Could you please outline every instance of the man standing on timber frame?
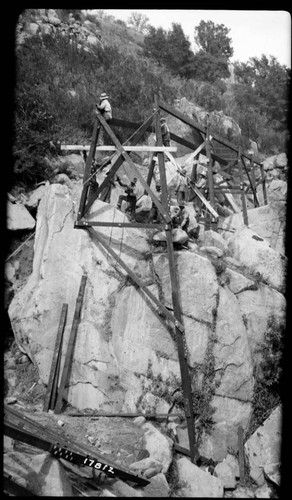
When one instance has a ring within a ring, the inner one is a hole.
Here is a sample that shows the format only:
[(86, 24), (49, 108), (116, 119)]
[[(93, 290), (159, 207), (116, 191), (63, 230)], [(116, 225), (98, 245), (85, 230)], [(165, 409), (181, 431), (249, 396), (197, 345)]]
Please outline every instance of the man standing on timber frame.
[[(110, 122), (112, 118), (112, 110), (110, 102), (108, 101), (108, 97), (106, 93), (101, 93), (99, 102), (96, 106), (98, 110), (106, 121)], [(104, 129), (101, 125), (99, 129), (98, 141), (97, 146), (100, 146), (104, 145)]]
[(188, 176), (187, 175), (186, 169), (182, 168), (182, 169), (178, 171), (178, 177), (177, 184), (175, 190), (177, 196), (177, 200), (178, 204), (183, 201), (188, 201), (189, 181), (190, 181)]

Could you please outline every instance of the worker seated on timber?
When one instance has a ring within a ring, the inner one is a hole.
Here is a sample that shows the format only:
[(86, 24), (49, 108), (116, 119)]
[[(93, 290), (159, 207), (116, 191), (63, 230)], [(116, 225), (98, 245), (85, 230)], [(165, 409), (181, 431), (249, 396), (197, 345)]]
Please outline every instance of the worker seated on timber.
[(176, 197), (177, 195), (177, 201), (179, 205), (181, 201), (187, 201), (188, 196), (188, 192), (190, 185), (190, 180), (188, 176), (187, 175), (186, 169), (182, 168), (184, 169), (179, 170), (179, 174), (177, 182), (175, 189)]
[(179, 205), (180, 211), (180, 223), (179, 228), (185, 231), (188, 235), (190, 239), (197, 239), (199, 235), (200, 227), (196, 219), (195, 215), (191, 213), (189, 208), (185, 203), (181, 203), (180, 207)]
[[(156, 223), (161, 222), (161, 218), (157, 207), (155, 203), (153, 201), (150, 213), (150, 220), (154, 223)], [(159, 202), (161, 202), (161, 188), (160, 184), (156, 184), (156, 192), (155, 194)]]
[(89, 185), (90, 195), (93, 195), (97, 190), (99, 186), (99, 184), (96, 179), (96, 174), (100, 166), (95, 160), (93, 160), (91, 166), (90, 176)]
[(206, 185), (207, 179), (207, 174), (205, 170), (202, 170), (198, 175), (197, 181), (195, 182), (195, 186), (199, 189), (204, 189)]
[(136, 196), (135, 190), (137, 182), (137, 178), (134, 177), (130, 184), (125, 184), (127, 183), (122, 182), (119, 176), (117, 176), (117, 180), (120, 186), (125, 187), (125, 195), (120, 195), (118, 201), (117, 208), (121, 210), (122, 201), (127, 201), (128, 205), (127, 211), (129, 211), (131, 215), (134, 215), (135, 211), (137, 197)]
[[(100, 194), (99, 199), (107, 203), (110, 203), (111, 199), (111, 195), (112, 191), (116, 186), (114, 180), (115, 179), (110, 179), (108, 183), (104, 188)], [(105, 174), (105, 180), (109, 175), (110, 171), (107, 171)]]
[[(196, 188), (200, 191), (205, 198), (207, 198), (208, 191), (207, 188), (207, 173), (205, 169), (199, 172), (197, 177), (197, 181), (195, 183)], [(201, 212), (203, 203), (201, 199), (196, 195), (193, 202), (195, 210), (196, 210), (198, 214)]]
[(171, 205), (170, 208), (170, 216), (171, 218), (172, 228), (179, 228), (181, 223), (180, 215), (181, 211), (179, 206), (177, 205)]
[[(96, 105), (96, 107), (99, 112), (107, 122), (110, 122), (112, 118), (112, 110), (108, 95), (105, 93), (101, 93), (99, 101)], [(104, 137), (105, 133), (104, 128), (100, 125), (99, 129), (97, 146), (100, 146), (104, 145)]]
[(164, 117), (163, 116), (160, 120), (161, 124), (161, 129), (163, 146), (168, 147), (170, 146), (170, 132), (168, 126)]
[(150, 213), (152, 206), (152, 201), (149, 195), (145, 193), (137, 200), (136, 205), (135, 214), (135, 218), (136, 222), (149, 222), (150, 217)]
[(156, 186), (161, 185), (160, 178), (160, 176), (159, 165), (157, 156), (154, 156), (152, 161), (154, 162), (153, 175), (153, 176)]

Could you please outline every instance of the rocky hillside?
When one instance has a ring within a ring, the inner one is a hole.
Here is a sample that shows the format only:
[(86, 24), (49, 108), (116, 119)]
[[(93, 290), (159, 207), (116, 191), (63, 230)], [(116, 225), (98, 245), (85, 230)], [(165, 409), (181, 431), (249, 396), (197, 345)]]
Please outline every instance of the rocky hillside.
[[(287, 262), (285, 247), (288, 160), (285, 153), (260, 157), (266, 174), (268, 205), (263, 205), (263, 192), (258, 188), (260, 207), (254, 208), (248, 203), (248, 228), (244, 223), (240, 195), (231, 199), (240, 207), (237, 213), (224, 201), (230, 215), (220, 215), (218, 232), (207, 229), (201, 220), (196, 239), (187, 237), (183, 245), (174, 245), (175, 259), (195, 417), (195, 431), (200, 460), (195, 464), (177, 450), (176, 445), (189, 448), (176, 340), (173, 326), (100, 243), (102, 238), (138, 277), (146, 289), (159, 299), (168, 311), (173, 311), (167, 252), (162, 240), (155, 244), (155, 230), (117, 227), (93, 227), (91, 231), (74, 228), (80, 200), (85, 163), (80, 154), (59, 155), (45, 144), (39, 152), (43, 169), (50, 174), (39, 179), (37, 171), (40, 164), (27, 153), (31, 165), (21, 170), (37, 176), (29, 185), (18, 181), (9, 190), (7, 204), (7, 222), (9, 250), (5, 265), (5, 305), (8, 327), (5, 357), (5, 403), (46, 426), (92, 447), (92, 453), (99, 452), (149, 479), (151, 483), (143, 489), (116, 479), (109, 479), (101, 472), (78, 468), (10, 439), (4, 441), (4, 463), (7, 471), (34, 494), (68, 496), (175, 496), (237, 498), (278, 497), (280, 488), (282, 412), (280, 381), (287, 305), (285, 293)], [(35, 9), (28, 18), (20, 18), (17, 35), (19, 52), (36, 37), (41, 40), (53, 34), (73, 46), (77, 40), (88, 57), (101, 55), (107, 36), (102, 22), (98, 27), (53, 9)], [(87, 277), (80, 319), (62, 414), (43, 411), (62, 305), (68, 305), (62, 352), (62, 367), (65, 360), (82, 275)], [(123, 190), (115, 180), (109, 203), (97, 199), (90, 209), (89, 220), (122, 223), (128, 215), (117, 207), (117, 200)], [(234, 118), (214, 109), (209, 115), (211, 125), (233, 140), (241, 140), (241, 130)], [(205, 125), (207, 110), (183, 96), (173, 102), (178, 110)], [(70, 103), (84, 102), (81, 77), (57, 96), (61, 107), (66, 95)], [(45, 70), (53, 73), (55, 89), (63, 83), (64, 67), (56, 53)], [(191, 128), (170, 117), (169, 124), (171, 131), (196, 143), (197, 138)], [(149, 161), (147, 154), (135, 155), (135, 164), (142, 176), (147, 178)], [(175, 174), (171, 162), (166, 162), (168, 188), (171, 193)], [(89, 121), (83, 124), (83, 143), (90, 143), (92, 128)], [(243, 431), (245, 466), (243, 475), (238, 429)], [(130, 164), (124, 162), (119, 172), (122, 177), (133, 177)], [(178, 146), (176, 162), (184, 166), (186, 150)], [(128, 118), (138, 120), (142, 115), (128, 116), (117, 98), (116, 108)], [(139, 52), (139, 43), (134, 39), (129, 51)], [(41, 41), (39, 54), (52, 54)], [(89, 416), (99, 412), (107, 412), (118, 417)], [(150, 421), (149, 414), (164, 414), (163, 418)], [(152, 109), (139, 93), (145, 112)], [(51, 95), (39, 80), (41, 95)], [(120, 414), (139, 415), (137, 419), (123, 418)], [(65, 131), (70, 140), (77, 129)], [(100, 183), (107, 174), (104, 170), (97, 178)], [(151, 133), (146, 139), (152, 145), (155, 139)], [(90, 91), (93, 98), (97, 85), (93, 83)], [(100, 76), (108, 73), (100, 67)]]

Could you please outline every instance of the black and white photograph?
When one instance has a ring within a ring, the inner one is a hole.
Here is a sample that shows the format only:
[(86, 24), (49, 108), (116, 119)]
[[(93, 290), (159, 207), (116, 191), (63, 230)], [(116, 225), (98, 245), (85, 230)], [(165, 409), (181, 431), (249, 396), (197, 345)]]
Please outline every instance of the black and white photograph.
[(3, 492), (7, 496), (109, 497), (282, 498), (289, 479), (286, 432), (290, 425), (288, 413), (290, 348), (288, 344), (289, 195), (291, 42), (291, 14), (274, 4), (272, 9), (158, 9), (71, 9), (19, 8), (8, 41), (11, 48), (7, 70), (12, 79), (8, 93), (12, 104), (2, 148), (7, 151), (6, 182), (2, 198), (4, 207), (3, 368)]

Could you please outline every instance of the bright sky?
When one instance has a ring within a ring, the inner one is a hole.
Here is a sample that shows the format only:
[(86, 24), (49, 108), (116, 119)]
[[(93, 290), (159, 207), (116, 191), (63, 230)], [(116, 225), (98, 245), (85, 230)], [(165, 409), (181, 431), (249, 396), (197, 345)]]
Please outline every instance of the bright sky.
[(161, 27), (166, 30), (170, 29), (173, 22), (179, 23), (191, 43), (192, 48), (194, 48), (194, 27), (198, 25), (201, 20), (207, 21), (210, 20), (217, 24), (223, 24), (230, 29), (229, 35), (232, 41), (232, 46), (234, 50), (234, 55), (230, 60), (235, 61), (245, 62), (251, 57), (256, 57), (260, 58), (262, 54), (275, 56), (280, 64), (291, 68), (291, 20), (290, 13), (286, 11), (269, 10), (200, 10), (186, 9), (182, 10), (172, 9), (103, 9), (105, 13), (112, 15), (117, 19), (127, 21), (132, 12), (139, 12), (145, 15), (149, 18), (149, 23), (156, 28)]

